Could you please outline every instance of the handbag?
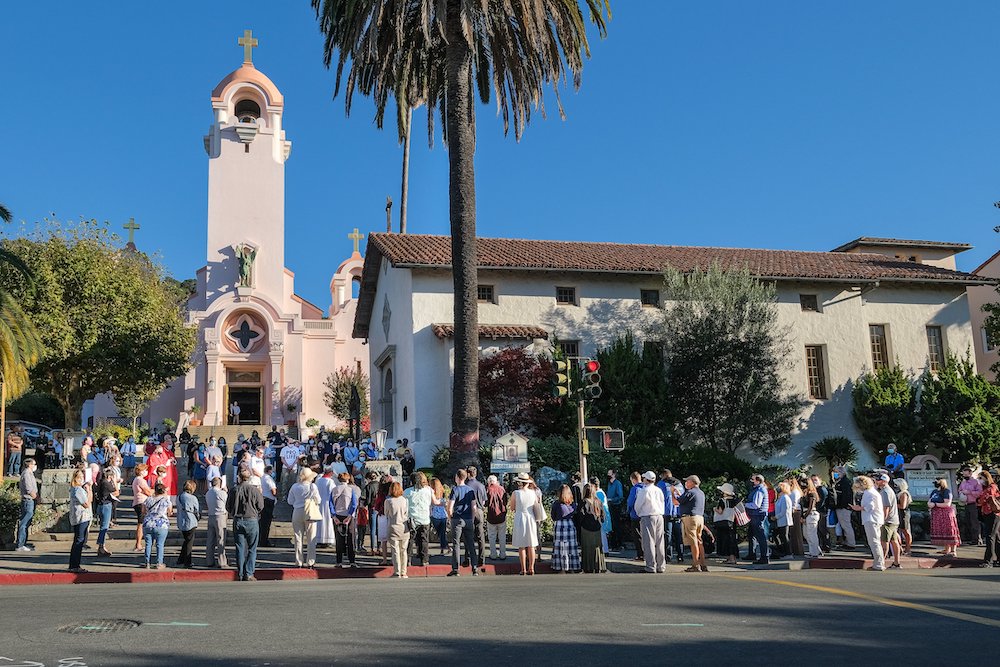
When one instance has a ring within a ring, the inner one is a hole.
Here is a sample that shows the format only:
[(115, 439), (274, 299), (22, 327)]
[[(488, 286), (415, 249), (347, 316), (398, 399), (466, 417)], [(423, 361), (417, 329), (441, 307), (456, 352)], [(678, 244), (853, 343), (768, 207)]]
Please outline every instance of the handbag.
[(988, 500), (989, 506), (994, 514), (1000, 514), (1000, 496), (994, 495), (989, 495)]
[(541, 503), (537, 502), (532, 505), (533, 516), (537, 522), (542, 522), (546, 520), (547, 516), (544, 508)]
[(734, 512), (734, 521), (737, 526), (744, 526), (750, 523), (750, 519), (743, 502), (740, 502), (733, 508)]
[(311, 496), (306, 498), (303, 509), (307, 521), (319, 521), (323, 519), (318, 502), (314, 500)]

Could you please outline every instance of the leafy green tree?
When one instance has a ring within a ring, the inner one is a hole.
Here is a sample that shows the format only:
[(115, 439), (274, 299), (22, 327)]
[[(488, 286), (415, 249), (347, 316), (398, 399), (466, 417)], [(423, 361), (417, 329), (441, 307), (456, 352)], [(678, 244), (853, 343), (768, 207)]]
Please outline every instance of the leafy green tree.
[(977, 373), (974, 364), (967, 353), (963, 358), (948, 354), (944, 364), (936, 374), (924, 372), (920, 397), (921, 439), (929, 446), (941, 449), (951, 461), (988, 463), (996, 461), (1000, 452), (1000, 388)]
[(669, 268), (665, 274), (665, 305), (659, 332), (664, 347), (668, 401), (676, 411), (678, 428), (688, 442), (734, 454), (741, 445), (748, 445), (760, 455), (767, 456), (787, 445), (803, 404), (801, 397), (790, 394), (781, 378), (790, 350), (785, 335), (778, 325), (774, 286), (754, 278), (747, 270), (725, 270), (713, 263), (707, 270), (696, 270), (686, 275)]
[(866, 441), (881, 451), (891, 442), (896, 444), (901, 454), (908, 458), (923, 453), (925, 448), (915, 442), (919, 427), (917, 412), (917, 384), (914, 378), (906, 374), (899, 365), (882, 367), (874, 373), (865, 373), (859, 377), (852, 391), (853, 407), (852, 414), (859, 429)]
[(7, 408), (8, 419), (19, 419), (39, 423), (54, 428), (65, 428), (65, 417), (62, 409), (52, 397), (42, 392), (29, 391), (21, 397), (10, 403)]
[(646, 343), (640, 350), (633, 334), (630, 330), (606, 348), (598, 351), (596, 356), (600, 364), (602, 395), (592, 402), (593, 421), (624, 430), (627, 449), (619, 456), (627, 464), (642, 461), (653, 461), (662, 457), (664, 448), (678, 446), (674, 428), (674, 415), (667, 397), (662, 346), (657, 343)]
[(484, 430), (495, 437), (513, 429), (530, 437), (546, 431), (546, 425), (552, 421), (552, 414), (558, 407), (558, 400), (550, 392), (551, 362), (546, 359), (538, 357), (525, 348), (511, 347), (482, 357), (479, 366), (480, 377), (479, 386), (480, 413)]
[(139, 434), (139, 419), (159, 393), (162, 388), (157, 386), (145, 388), (134, 385), (114, 393), (114, 402), (119, 414), (130, 419), (132, 435), (138, 438)]
[(369, 377), (362, 369), (342, 366), (328, 376), (324, 382), (326, 389), (324, 393), (324, 402), (331, 414), (346, 421), (350, 418), (351, 387), (357, 388), (361, 403), (360, 417), (365, 419), (369, 414)]
[[(476, 139), (475, 92), (485, 104), (494, 93), (506, 132), (512, 123), (519, 139), (534, 109), (541, 107), (546, 88), (552, 84), (562, 114), (557, 85), (571, 74), (574, 86), (580, 86), (584, 56), (590, 56), (585, 19), (578, 0), (520, 0), (505, 3), (462, 0), (402, 0), (388, 4), (379, 0), (311, 0), (325, 38), (324, 61), (329, 67), (337, 53), (337, 92), (344, 72), (348, 70), (345, 103), (349, 113), (354, 90), (373, 97), (377, 120), (382, 118), (390, 95), (396, 96), (398, 114), (409, 113), (411, 99), (418, 96), (427, 102), (429, 124), (436, 109), (443, 115), (443, 135), (448, 147), (452, 269), (454, 286), (454, 369), (452, 399), (451, 465), (474, 464), (479, 446), (479, 382), (478, 281), (474, 158)], [(604, 36), (610, 11), (609, 0), (583, 0), (600, 35)]]
[(46, 221), (30, 233), (15, 239), (5, 239), (1, 245), (32, 268), (35, 280), (29, 283), (20, 273), (0, 268), (0, 287), (16, 296), (41, 336), (45, 351), (31, 374), (32, 387), (50, 394), (63, 408), (68, 428), (79, 428), (82, 403), (98, 393), (125, 391), (133, 387), (162, 388), (167, 382), (186, 373), (194, 350), (195, 330), (186, 325), (175, 292), (166, 287), (162, 268), (143, 253), (122, 251), (119, 238), (94, 220), (69, 223)]

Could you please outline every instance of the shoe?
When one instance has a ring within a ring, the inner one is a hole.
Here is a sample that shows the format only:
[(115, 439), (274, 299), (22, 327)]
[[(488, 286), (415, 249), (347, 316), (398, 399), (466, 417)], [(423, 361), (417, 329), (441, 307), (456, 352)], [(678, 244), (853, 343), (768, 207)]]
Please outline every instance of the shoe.
[(866, 569), (869, 571), (883, 571), (887, 568), (881, 567), (883, 568), (878, 568), (873, 566)]
[(145, 569), (151, 569), (151, 564), (147, 562), (142, 567)]
[(76, 574), (82, 574), (89, 573), (89, 571), (81, 567), (77, 567), (79, 568), (71, 568), (70, 567), (69, 572)]
[(526, 574), (526, 572), (524, 571), (520, 571), (519, 574), (521, 576), (525, 576)]
[(709, 572), (709, 570), (707, 566), (703, 565), (701, 567), (701, 572)]
[(465, 560), (463, 560), (461, 564), (462, 567), (470, 567), (471, 565), (469, 560), (467, 559)]
[(657, 568), (656, 573), (664, 573), (666, 572), (665, 568), (663, 569), (658, 569)]
[(897, 569), (901, 568), (900, 564), (894, 562), (888, 567)]
[(252, 582), (256, 582), (257, 580), (254, 576), (250, 575), (245, 578), (244, 581)]
[(473, 569), (472, 574), (472, 576), (479, 576), (479, 572), (478, 569)]
[(993, 566), (994, 565), (990, 562), (983, 562), (979, 564), (980, 569), (981, 568), (992, 568)]
[(765, 559), (757, 559), (752, 562), (752, 564), (757, 565), (765, 565), (769, 564), (769, 560)]
[(133, 553), (144, 553), (144, 548), (142, 547), (137, 547), (133, 549)]
[(400, 576), (402, 577), (400, 578), (407, 579), (408, 579), (408, 575), (404, 574)]
[(447, 575), (447, 576), (452, 577), (456, 577), (460, 576), (460, 574), (458, 570), (451, 570)]
[(34, 551), (34, 549), (25, 545), (23, 545), (16, 548), (15, 551), (22, 552), (29, 552)]
[(692, 566), (685, 569), (684, 568), (684, 572), (701, 572), (700, 567), (696, 565), (692, 565)]
[(344, 569), (345, 567), (346, 566), (342, 563), (338, 563), (337, 565), (336, 563), (336, 567), (340, 569)]
[(684, 560), (683, 556), (679, 556), (676, 558), (676, 562), (679, 563), (683, 563), (684, 561)]
[(356, 568), (359, 566), (355, 563), (351, 563), (350, 566), (352, 568)]
[(166, 565), (163, 563), (158, 563), (156, 567), (157, 570), (161, 570), (166, 569)]

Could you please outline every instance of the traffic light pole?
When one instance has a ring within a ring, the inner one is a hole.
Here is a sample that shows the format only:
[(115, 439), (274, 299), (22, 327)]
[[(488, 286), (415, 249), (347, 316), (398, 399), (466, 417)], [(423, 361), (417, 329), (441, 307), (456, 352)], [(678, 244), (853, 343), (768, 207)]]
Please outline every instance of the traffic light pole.
[(588, 474), (587, 463), (588, 445), (586, 433), (585, 416), (585, 401), (579, 398), (577, 407), (578, 427), (579, 463), (583, 483), (587, 483), (589, 478)]

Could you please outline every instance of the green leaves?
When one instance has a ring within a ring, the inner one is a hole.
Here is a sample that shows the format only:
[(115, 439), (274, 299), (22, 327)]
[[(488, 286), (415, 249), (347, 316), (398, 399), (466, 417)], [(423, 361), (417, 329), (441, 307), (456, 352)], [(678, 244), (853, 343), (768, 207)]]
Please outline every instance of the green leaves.
[(350, 410), (351, 388), (356, 386), (361, 400), (361, 418), (369, 416), (369, 401), (368, 397), (369, 379), (366, 373), (359, 369), (344, 366), (330, 374), (324, 382), (326, 389), (324, 393), (324, 401), (331, 414), (346, 421), (350, 418)]
[(884, 367), (873, 373), (866, 373), (859, 378), (852, 391), (854, 420), (865, 439), (879, 450), (884, 450), (889, 441), (895, 443), (903, 455), (908, 458), (925, 452), (926, 447), (914, 443), (919, 427), (918, 418), (916, 413), (917, 397), (917, 387), (915, 379), (905, 374), (898, 364)]

